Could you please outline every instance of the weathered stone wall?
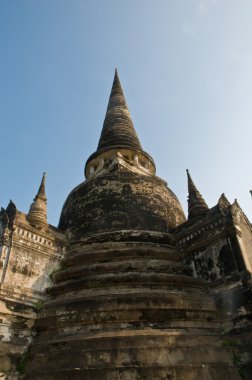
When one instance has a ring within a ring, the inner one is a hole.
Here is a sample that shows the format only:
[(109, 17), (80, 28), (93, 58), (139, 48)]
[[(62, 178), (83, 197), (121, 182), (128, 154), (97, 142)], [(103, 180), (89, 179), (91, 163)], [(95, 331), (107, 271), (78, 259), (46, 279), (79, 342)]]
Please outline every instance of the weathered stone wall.
[(178, 235), (178, 243), (180, 247), (185, 254), (185, 260), (193, 271), (194, 277), (202, 279), (206, 284), (210, 292), (214, 297), (219, 315), (221, 319), (220, 330), (224, 340), (224, 344), (230, 347), (233, 353), (233, 361), (239, 369), (244, 379), (250, 380), (252, 376), (252, 354), (251, 350), (252, 340), (252, 326), (251, 322), (252, 312), (252, 305), (251, 301), (252, 295), (251, 266), (252, 235), (250, 223), (236, 202), (232, 205), (227, 206), (224, 211), (217, 207), (212, 209), (208, 218), (203, 218), (192, 223), (186, 224), (180, 228)]
[(0, 373), (15, 372), (17, 366), (20, 359), (31, 339), (32, 329), (37, 316), (37, 312), (41, 307), (46, 297), (45, 290), (51, 283), (50, 273), (57, 269), (61, 258), (64, 252), (64, 236), (55, 229), (50, 227), (46, 230), (41, 230), (34, 228), (26, 221), (25, 214), (17, 212), (12, 225), (5, 225), (1, 222), (0, 253), (0, 318), (1, 322), (0, 329)]
[(184, 252), (186, 261), (193, 271), (193, 276), (203, 280), (207, 283), (211, 283), (214, 281), (221, 280), (225, 276), (229, 275), (234, 272), (238, 272), (245, 269), (236, 236), (236, 231), (235, 226), (231, 223), (230, 218), (216, 211), (214, 214), (207, 218), (203, 218), (193, 223), (186, 223), (178, 229), (177, 239), (179, 248)]
[(236, 263), (233, 256), (232, 249), (228, 240), (229, 239), (224, 238), (211, 244), (207, 246), (203, 249), (198, 250), (190, 256), (189, 264), (193, 271), (194, 276), (202, 279), (206, 282), (211, 282), (223, 278), (223, 276), (231, 273), (236, 270)]
[(251, 224), (242, 210), (237, 203), (236, 201), (232, 206), (231, 211), (234, 224), (237, 231), (237, 237), (241, 252), (245, 266), (248, 271), (252, 272), (252, 229)]

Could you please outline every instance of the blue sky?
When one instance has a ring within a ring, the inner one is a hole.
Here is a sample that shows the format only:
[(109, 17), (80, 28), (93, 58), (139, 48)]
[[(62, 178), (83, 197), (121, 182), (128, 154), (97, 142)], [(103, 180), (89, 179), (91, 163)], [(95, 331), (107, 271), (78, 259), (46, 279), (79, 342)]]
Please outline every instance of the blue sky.
[(215, 205), (223, 191), (231, 202), (236, 198), (249, 218), (252, 218), (252, 201), (249, 191), (252, 187), (251, 168), (252, 121), (252, 0), (43, 0), (1, 0), (0, 5), (0, 81), (1, 169), (0, 206), (6, 207), (10, 198), (15, 202), (19, 210), (27, 212), (38, 188), (43, 171), (47, 172), (48, 218), (51, 224), (57, 225), (63, 203), (71, 189), (82, 181), (85, 162), (89, 155), (96, 150), (106, 109), (114, 73), (114, 67), (118, 68), (121, 81), (133, 121), (144, 150), (151, 154), (156, 163), (158, 175), (167, 181), (169, 186), (175, 192), (187, 215), (187, 193), (186, 168), (190, 169), (193, 179), (210, 207)]

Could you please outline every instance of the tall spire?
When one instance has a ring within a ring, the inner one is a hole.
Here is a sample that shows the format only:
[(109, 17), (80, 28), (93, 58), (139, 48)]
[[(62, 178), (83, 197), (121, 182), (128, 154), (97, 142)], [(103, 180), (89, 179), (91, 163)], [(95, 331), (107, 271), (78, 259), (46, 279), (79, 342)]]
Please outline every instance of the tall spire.
[(45, 192), (45, 187), (46, 173), (43, 173), (43, 175), (39, 189), (37, 194), (34, 199), (33, 203), (31, 204), (29, 212), (27, 215), (27, 219), (30, 224), (36, 227), (42, 228), (43, 227), (47, 227), (47, 200)]
[(46, 197), (45, 190), (46, 174), (44, 171), (40, 186), (38, 192), (36, 196), (36, 198), (41, 197), (39, 198), (44, 198), (45, 202), (47, 200)]
[(88, 159), (85, 166), (85, 177), (88, 179), (93, 179), (102, 174), (112, 171), (124, 170), (137, 171), (147, 175), (151, 174), (155, 174), (155, 164), (151, 156), (143, 150), (133, 125), (123, 92), (117, 71), (116, 69), (106, 113), (100, 138), (97, 149)]
[(101, 134), (98, 146), (98, 150), (110, 147), (131, 148), (139, 150), (142, 150), (140, 143), (133, 125), (123, 92), (120, 82), (118, 74), (117, 69), (115, 69), (114, 79), (109, 100)]
[(200, 193), (197, 189), (191, 177), (188, 169), (187, 168), (188, 188), (188, 218), (189, 220), (202, 217), (206, 215), (209, 209), (205, 201)]

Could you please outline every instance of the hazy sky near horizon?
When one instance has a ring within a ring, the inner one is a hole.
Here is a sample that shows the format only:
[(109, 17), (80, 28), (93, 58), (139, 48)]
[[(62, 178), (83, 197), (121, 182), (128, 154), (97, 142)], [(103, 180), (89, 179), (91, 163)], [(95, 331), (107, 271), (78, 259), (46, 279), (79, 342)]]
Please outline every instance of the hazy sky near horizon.
[(223, 191), (232, 203), (236, 197), (248, 217), (252, 220), (252, 201), (249, 191), (252, 187), (251, 165), (252, 119), (252, 0), (35, 0), (1, 0), (0, 5), (0, 106), (1, 143), (0, 156), (1, 163), (0, 206), (6, 207), (11, 197), (20, 211), (27, 212), (39, 186), (43, 171), (47, 171), (48, 221), (57, 226), (63, 203), (70, 191), (84, 179), (83, 173), (86, 160), (96, 150), (111, 88), (115, 67), (118, 68), (120, 78), (135, 127), (143, 147), (154, 159), (157, 167), (157, 174), (165, 180), (178, 197), (187, 215), (187, 191), (186, 168), (190, 169), (191, 176), (210, 207), (216, 204)]

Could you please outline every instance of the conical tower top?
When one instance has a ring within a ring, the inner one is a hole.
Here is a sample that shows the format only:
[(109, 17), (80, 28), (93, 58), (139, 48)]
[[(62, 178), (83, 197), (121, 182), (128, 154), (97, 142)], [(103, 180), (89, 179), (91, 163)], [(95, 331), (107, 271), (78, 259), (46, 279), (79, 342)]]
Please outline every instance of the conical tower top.
[(98, 150), (109, 147), (117, 146), (137, 149), (142, 150), (141, 145), (135, 130), (133, 124), (122, 89), (117, 70), (116, 68), (114, 78), (106, 113), (100, 138), (98, 145)]
[[(110, 162), (112, 162), (114, 156), (118, 156), (123, 157), (130, 161), (133, 161), (146, 169), (146, 173), (155, 173), (155, 164), (153, 160), (142, 148), (136, 132), (134, 128), (121, 85), (118, 74), (117, 69), (115, 69), (115, 73), (106, 113), (97, 149), (87, 160), (85, 170), (85, 174), (87, 178), (93, 177), (100, 173), (105, 171), (104, 167), (108, 168)], [(132, 162), (128, 165), (131, 166)]]
[(188, 169), (187, 168), (188, 188), (188, 218), (189, 220), (202, 217), (206, 215), (209, 209), (205, 201), (200, 193), (196, 187), (191, 177)]
[(44, 228), (48, 226), (47, 219), (47, 200), (45, 192), (46, 173), (44, 172), (38, 192), (35, 197), (33, 203), (31, 204), (29, 212), (26, 217), (28, 222), (32, 225), (40, 228), (44, 227)]
[(46, 201), (45, 186), (46, 178), (46, 174), (44, 171), (42, 178), (40, 186), (37, 194), (34, 200), (38, 198), (38, 197), (40, 198), (44, 198)]

